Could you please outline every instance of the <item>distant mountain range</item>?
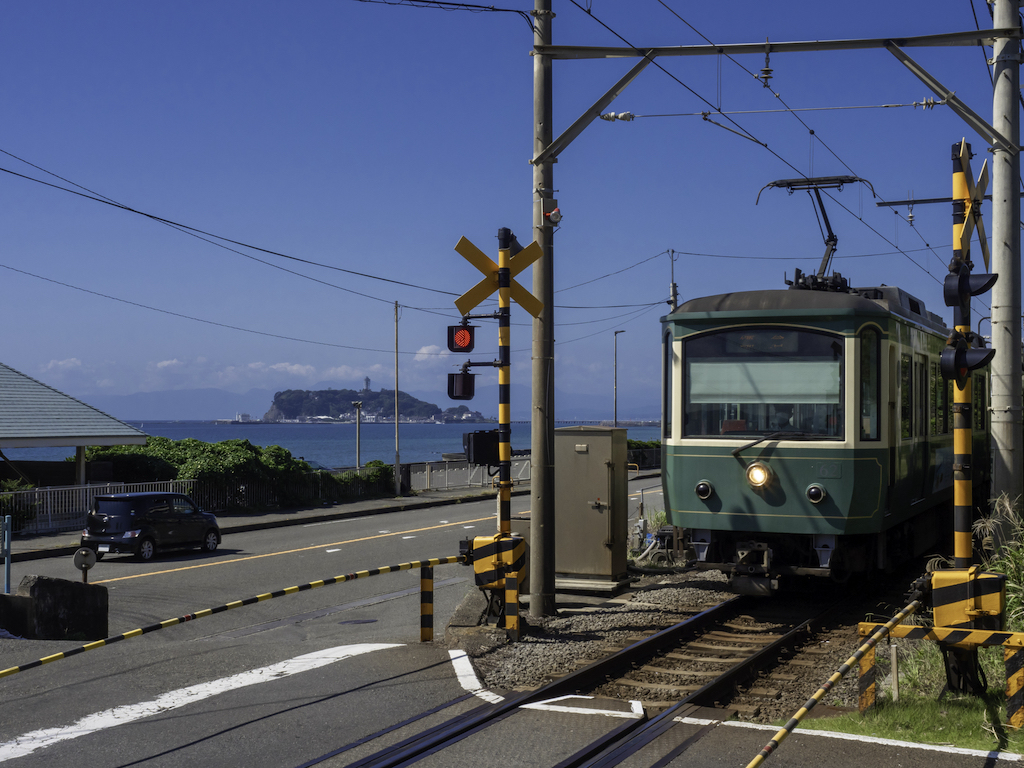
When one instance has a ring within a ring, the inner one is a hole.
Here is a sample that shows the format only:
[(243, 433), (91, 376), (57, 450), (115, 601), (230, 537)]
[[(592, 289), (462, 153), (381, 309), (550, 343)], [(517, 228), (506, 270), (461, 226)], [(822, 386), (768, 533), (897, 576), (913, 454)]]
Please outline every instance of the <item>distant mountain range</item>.
[[(87, 404), (124, 421), (174, 421), (232, 419), (238, 414), (246, 413), (256, 420), (263, 417), (273, 403), (276, 390), (252, 389), (243, 394), (212, 388), (134, 393), (130, 395), (74, 395)], [(610, 396), (567, 393), (556, 390), (556, 421), (598, 421), (612, 419), (612, 400)], [(446, 391), (408, 391), (410, 395), (444, 409), (464, 404), (488, 417), (496, 418), (498, 409), (497, 385), (479, 387), (473, 401), (455, 401), (448, 399)], [(655, 420), (661, 417), (659, 403), (626, 403), (620, 398), (618, 412), (620, 420)], [(511, 413), (513, 421), (529, 421), (531, 412), (531, 395), (529, 386), (513, 386), (511, 390)], [(321, 382), (310, 389), (344, 389), (338, 382)]]

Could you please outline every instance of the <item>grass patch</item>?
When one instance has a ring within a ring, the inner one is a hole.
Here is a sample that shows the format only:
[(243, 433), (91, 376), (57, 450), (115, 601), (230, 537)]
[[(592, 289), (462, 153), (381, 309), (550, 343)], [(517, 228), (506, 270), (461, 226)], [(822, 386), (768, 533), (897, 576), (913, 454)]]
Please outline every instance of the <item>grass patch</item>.
[(883, 698), (874, 709), (863, 715), (850, 713), (834, 717), (808, 720), (801, 723), (800, 730), (817, 730), (859, 735), (872, 738), (889, 739), (941, 746), (948, 746), (986, 751), (1004, 751), (1014, 753), (1024, 753), (1024, 734), (1005, 726), (1005, 700), (1002, 692), (991, 690), (985, 699), (963, 696), (946, 696), (941, 699), (902, 695), (898, 704)]

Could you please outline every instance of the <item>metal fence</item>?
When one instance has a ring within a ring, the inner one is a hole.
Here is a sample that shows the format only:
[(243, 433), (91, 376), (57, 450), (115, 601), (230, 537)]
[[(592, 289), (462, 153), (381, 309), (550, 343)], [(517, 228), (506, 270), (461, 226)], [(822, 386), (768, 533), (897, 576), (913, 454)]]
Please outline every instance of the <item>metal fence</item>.
[(96, 496), (113, 493), (159, 491), (191, 494), (197, 481), (168, 481), (147, 483), (112, 483), (99, 485), (41, 488), (0, 494), (0, 516), (11, 515), (14, 534), (35, 534), (76, 530), (84, 527), (86, 514)]
[(278, 508), (323, 503), (337, 503), (394, 494), (394, 481), (390, 470), (364, 469), (345, 472), (313, 472), (283, 483), (259, 478), (237, 478), (139, 483), (118, 483), (33, 489), (0, 494), (0, 518), (7, 514), (12, 517), (14, 533), (25, 535), (78, 530), (84, 528), (86, 516), (95, 496), (116, 493), (153, 492), (173, 492), (187, 494), (203, 509), (219, 513), (245, 510)]
[[(410, 487), (413, 491), (436, 490), (478, 487), (491, 487), (496, 475), (489, 474), (486, 466), (470, 465), (464, 459), (456, 461), (414, 463), (410, 465), (409, 480)], [(514, 484), (530, 481), (531, 473), (530, 457), (512, 459), (512, 478)]]

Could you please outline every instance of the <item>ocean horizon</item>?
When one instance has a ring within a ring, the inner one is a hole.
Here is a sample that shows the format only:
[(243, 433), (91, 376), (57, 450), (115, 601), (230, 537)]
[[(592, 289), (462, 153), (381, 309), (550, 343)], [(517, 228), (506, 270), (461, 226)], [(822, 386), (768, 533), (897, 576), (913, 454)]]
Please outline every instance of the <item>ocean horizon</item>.
[[(177, 440), (191, 438), (212, 443), (234, 439), (245, 439), (261, 447), (277, 445), (289, 450), (294, 457), (316, 462), (331, 468), (354, 467), (356, 463), (356, 425), (351, 423), (303, 424), (254, 422), (250, 423), (204, 421), (125, 421), (147, 434)], [(463, 452), (462, 433), (495, 429), (497, 425), (492, 423), (448, 424), (416, 423), (400, 423), (398, 433), (398, 455), (401, 463), (443, 461), (443, 454)], [(361, 465), (375, 459), (392, 465), (396, 458), (394, 423), (364, 423), (360, 427), (359, 458)], [(5, 449), (4, 453), (11, 460), (59, 461), (74, 456), (74, 447)], [(511, 428), (512, 450), (530, 450), (531, 426), (527, 423), (512, 423)], [(627, 427), (627, 438), (639, 440), (659, 440), (661, 430), (656, 426)]]

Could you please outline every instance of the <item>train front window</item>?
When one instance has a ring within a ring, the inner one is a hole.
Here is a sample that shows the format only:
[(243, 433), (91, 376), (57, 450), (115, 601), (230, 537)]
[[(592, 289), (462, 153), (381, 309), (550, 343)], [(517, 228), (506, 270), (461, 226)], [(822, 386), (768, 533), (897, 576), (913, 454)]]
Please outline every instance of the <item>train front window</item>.
[(824, 437), (843, 437), (842, 389), (843, 347), (841, 338), (817, 332), (784, 328), (754, 328), (716, 332), (688, 339), (684, 346), (685, 384), (685, 417), (684, 434), (688, 436), (730, 436), (761, 435), (786, 431)]

